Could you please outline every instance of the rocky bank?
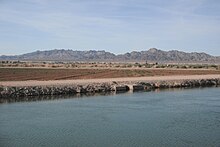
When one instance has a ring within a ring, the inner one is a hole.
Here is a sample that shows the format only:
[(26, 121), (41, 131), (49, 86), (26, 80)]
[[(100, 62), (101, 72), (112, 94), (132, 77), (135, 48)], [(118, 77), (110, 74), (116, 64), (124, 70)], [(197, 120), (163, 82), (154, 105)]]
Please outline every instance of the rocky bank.
[(190, 80), (163, 81), (147, 82), (138, 81), (134, 82), (115, 82), (97, 83), (83, 84), (56, 86), (0, 86), (0, 98), (2, 99), (13, 98), (25, 97), (34, 96), (40, 96), (51, 95), (49, 96), (58, 95), (73, 95), (77, 94), (96, 93), (102, 93), (113, 92), (113, 91), (117, 92), (136, 91), (144, 91), (156, 89), (173, 88), (186, 88), (201, 87), (218, 86), (220, 85), (220, 81), (219, 77), (214, 79), (210, 79)]

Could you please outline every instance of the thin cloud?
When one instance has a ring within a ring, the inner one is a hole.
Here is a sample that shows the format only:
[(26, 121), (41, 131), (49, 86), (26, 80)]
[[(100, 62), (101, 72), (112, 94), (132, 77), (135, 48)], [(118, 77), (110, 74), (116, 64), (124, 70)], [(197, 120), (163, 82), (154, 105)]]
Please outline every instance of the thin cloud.
[[(114, 48), (116, 52), (123, 52), (127, 49), (140, 48), (147, 48), (157, 46), (161, 48), (171, 48), (180, 46), (180, 48), (190, 48), (183, 42), (196, 42), (191, 44), (191, 48), (210, 47), (215, 48), (218, 46), (216, 43), (219, 38), (220, 28), (219, 30), (220, 21), (218, 12), (211, 12), (215, 10), (220, 7), (219, 2), (204, 0), (175, 0), (167, 1), (157, 0), (153, 1), (143, 0), (96, 0), (92, 1), (88, 0), (77, 0), (73, 1), (65, 0), (61, 1), (57, 0), (18, 0), (16, 1), (0, 1), (0, 37), (2, 46), (0, 49), (1, 53), (5, 47), (8, 48), (8, 42), (13, 42), (15, 51), (19, 52), (19, 48), (28, 47), (34, 50), (40, 45), (46, 45), (46, 48), (60, 46), (60, 47), (68, 45), (71, 48)], [(13, 39), (20, 35), (20, 41), (25, 41), (29, 35), (30, 41), (25, 47)], [(215, 44), (211, 44), (204, 38), (213, 38)], [(203, 40), (199, 44), (196, 38)], [(208, 14), (204, 13), (209, 10)]]

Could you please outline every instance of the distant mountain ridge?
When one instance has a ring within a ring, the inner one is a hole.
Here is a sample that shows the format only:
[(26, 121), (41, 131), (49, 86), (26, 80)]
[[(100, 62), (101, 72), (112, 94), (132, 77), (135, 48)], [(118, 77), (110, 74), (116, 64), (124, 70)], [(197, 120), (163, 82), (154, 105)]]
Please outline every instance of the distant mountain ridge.
[(20, 55), (12, 56), (0, 56), (0, 60), (9, 60), (40, 61), (123, 61), (127, 62), (132, 61), (139, 61), (160, 62), (210, 62), (214, 63), (216, 62), (220, 63), (220, 57), (212, 56), (208, 54), (204, 53), (198, 53), (196, 52), (188, 53), (176, 50), (167, 51), (163, 51), (155, 48), (151, 48), (151, 49), (144, 51), (133, 51), (129, 53), (122, 54), (116, 55), (112, 53), (102, 50), (98, 51), (94, 50), (84, 51), (58, 49), (43, 51), (38, 51)]

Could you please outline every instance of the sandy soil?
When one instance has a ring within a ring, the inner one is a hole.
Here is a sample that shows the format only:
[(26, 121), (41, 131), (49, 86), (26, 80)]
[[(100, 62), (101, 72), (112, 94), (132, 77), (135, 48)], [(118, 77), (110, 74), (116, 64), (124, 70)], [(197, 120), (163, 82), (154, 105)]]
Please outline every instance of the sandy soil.
[(220, 70), (214, 70), (196, 69), (198, 70), (192, 69), (184, 69), (186, 70), (180, 69), (55, 69), (49, 68), (51, 69), (33, 68), (0, 68), (0, 81), (23, 81), (34, 80), (38, 81), (57, 80), (71, 80), (86, 79), (115, 78), (142, 77), (163, 76), (177, 76), (183, 75), (181, 76), (192, 75), (203, 75), (216, 74), (220, 75)]
[(68, 85), (85, 84), (100, 83), (117, 81), (115, 82), (125, 82), (127, 83), (132, 82), (130, 83), (141, 81), (145, 82), (160, 81), (175, 81), (188, 80), (207, 79), (216, 78), (220, 78), (220, 74), (210, 74), (208, 75), (195, 75), (179, 76), (175, 75), (171, 76), (162, 76), (144, 77), (135, 77), (117, 78), (111, 78), (93, 79), (85, 79), (67, 80), (59, 80), (41, 81), (30, 80), (28, 81), (6, 81), (0, 82), (0, 85), (3, 86), (54, 86), (63, 86)]

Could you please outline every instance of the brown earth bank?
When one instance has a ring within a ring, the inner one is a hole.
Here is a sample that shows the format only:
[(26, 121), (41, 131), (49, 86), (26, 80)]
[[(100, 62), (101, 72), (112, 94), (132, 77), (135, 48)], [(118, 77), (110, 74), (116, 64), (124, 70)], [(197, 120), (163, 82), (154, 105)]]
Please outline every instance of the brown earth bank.
[(90, 79), (111, 78), (116, 78), (137, 77), (145, 77), (160, 76), (189, 75), (206, 75), (213, 74), (220, 75), (220, 70), (208, 70), (202, 69), (198, 70), (190, 69), (76, 69), (54, 69), (46, 68), (48, 69), (40, 68), (0, 68), (0, 81), (20, 81), (35, 80), (39, 81), (56, 80), (67, 80), (86, 79)]

